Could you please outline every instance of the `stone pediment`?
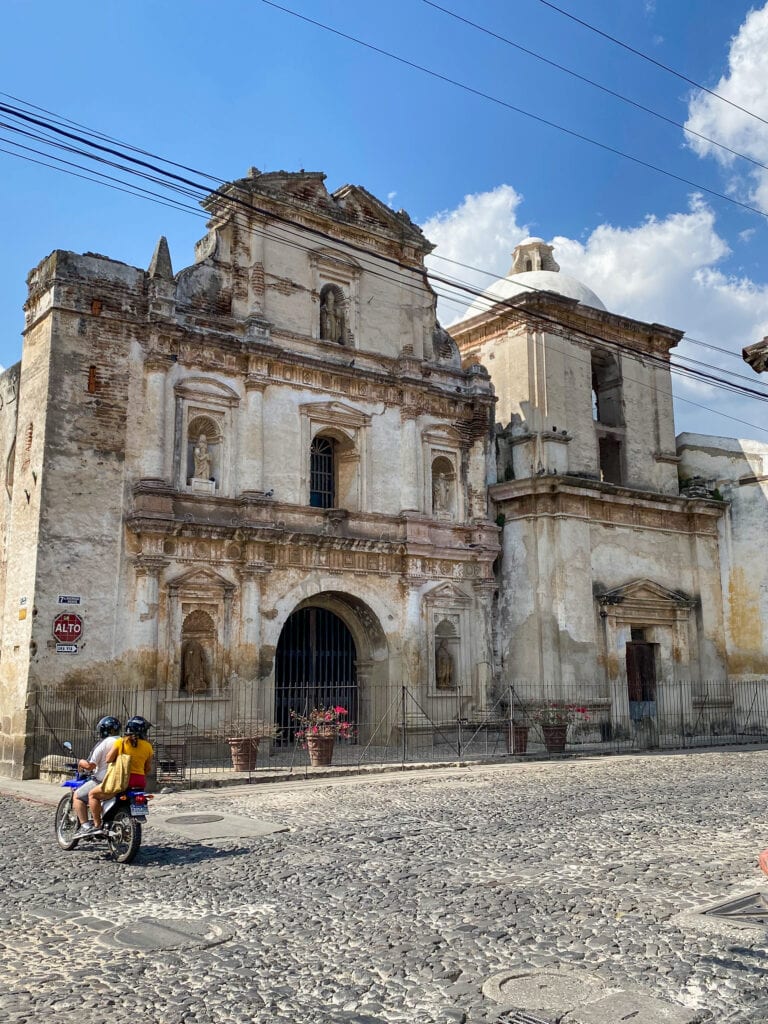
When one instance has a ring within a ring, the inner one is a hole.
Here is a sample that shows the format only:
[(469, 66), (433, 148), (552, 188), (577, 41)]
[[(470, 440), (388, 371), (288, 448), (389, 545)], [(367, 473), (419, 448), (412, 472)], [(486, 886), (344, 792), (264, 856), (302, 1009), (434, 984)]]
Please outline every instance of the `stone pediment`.
[(314, 421), (320, 421), (324, 424), (350, 428), (358, 428), (368, 425), (372, 418), (358, 409), (341, 402), (331, 401), (327, 402), (307, 403), (300, 406), (300, 412)]
[(411, 246), (419, 253), (426, 254), (434, 248), (419, 228), (404, 211), (394, 211), (362, 187), (346, 184), (331, 194), (326, 190), (324, 173), (303, 171), (294, 172), (280, 171), (263, 173), (252, 167), (247, 177), (225, 184), (207, 197), (201, 204), (215, 217), (231, 207), (231, 197), (243, 198), (244, 194), (253, 196), (255, 206), (259, 206), (259, 197), (298, 207), (309, 208), (327, 216), (337, 223), (363, 228), (375, 234), (384, 234), (396, 240), (399, 244)]
[(617, 588), (601, 592), (596, 590), (595, 597), (600, 605), (611, 605), (630, 604), (635, 608), (644, 607), (650, 609), (662, 606), (684, 608), (690, 608), (693, 602), (690, 597), (680, 592), (673, 591), (653, 581), (646, 579), (639, 579)]
[(465, 593), (462, 589), (451, 583), (444, 583), (430, 590), (424, 597), (424, 602), (431, 605), (438, 604), (445, 607), (465, 607), (472, 604), (472, 598)]
[(239, 404), (240, 398), (236, 391), (226, 384), (214, 378), (209, 377), (192, 376), (181, 379), (175, 386), (174, 390), (176, 394), (187, 398), (194, 398), (199, 400), (207, 398), (217, 399), (228, 404)]
[(362, 187), (351, 185), (346, 185), (332, 193), (332, 197), (348, 219), (374, 229), (379, 228), (413, 245), (423, 252), (430, 252), (434, 247), (427, 240), (419, 228), (415, 225), (404, 211), (396, 212)]
[(168, 589), (186, 592), (213, 591), (231, 591), (235, 589), (235, 585), (215, 571), (206, 567), (196, 567), (168, 581)]
[(362, 267), (360, 263), (349, 255), (338, 250), (325, 247), (321, 247), (311, 251), (309, 255), (311, 261), (320, 265), (324, 265), (343, 268), (350, 274), (358, 275), (362, 271)]

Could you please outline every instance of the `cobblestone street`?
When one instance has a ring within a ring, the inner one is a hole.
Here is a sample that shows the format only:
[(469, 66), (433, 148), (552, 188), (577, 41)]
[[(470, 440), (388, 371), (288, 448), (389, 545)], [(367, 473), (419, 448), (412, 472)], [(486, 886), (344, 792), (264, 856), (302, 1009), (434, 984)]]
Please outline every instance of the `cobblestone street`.
[[(148, 824), (140, 857), (132, 866), (118, 866), (96, 844), (64, 854), (53, 841), (53, 807), (1, 796), (3, 849), (1, 1018), (9, 1022), (98, 1024), (116, 1015), (153, 1024), (212, 1024), (237, 1021), (372, 1024), (496, 1021), (501, 1010), (480, 991), (487, 977), (504, 970), (564, 967), (587, 972), (610, 989), (637, 990), (675, 1006), (702, 1009), (701, 1020), (754, 1024), (768, 1020), (768, 929), (698, 928), (679, 921), (680, 915), (735, 892), (768, 888), (755, 860), (768, 841), (766, 810), (768, 751), (730, 751), (451, 769), (166, 795), (155, 799), (153, 813), (236, 815), (288, 827), (287, 831), (256, 838), (192, 842)], [(124, 938), (145, 917), (180, 939), (145, 948)]]

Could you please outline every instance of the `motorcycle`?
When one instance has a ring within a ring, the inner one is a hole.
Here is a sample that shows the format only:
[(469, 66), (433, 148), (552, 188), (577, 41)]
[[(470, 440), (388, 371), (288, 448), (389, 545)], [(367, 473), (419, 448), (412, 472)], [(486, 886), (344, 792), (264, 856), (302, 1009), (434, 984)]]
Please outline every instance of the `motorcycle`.
[[(119, 863), (131, 863), (139, 851), (142, 835), (142, 825), (146, 823), (149, 812), (149, 796), (142, 790), (133, 788), (106, 799), (102, 806), (102, 835), (74, 837), (80, 826), (72, 805), (74, 791), (92, 776), (79, 770), (77, 761), (67, 763), (68, 778), (60, 785), (69, 791), (60, 800), (56, 810), (54, 827), (56, 839), (60, 848), (67, 851), (75, 849), (80, 842), (94, 842), (106, 838), (112, 856)], [(70, 755), (74, 752), (71, 744), (67, 741), (63, 745)]]

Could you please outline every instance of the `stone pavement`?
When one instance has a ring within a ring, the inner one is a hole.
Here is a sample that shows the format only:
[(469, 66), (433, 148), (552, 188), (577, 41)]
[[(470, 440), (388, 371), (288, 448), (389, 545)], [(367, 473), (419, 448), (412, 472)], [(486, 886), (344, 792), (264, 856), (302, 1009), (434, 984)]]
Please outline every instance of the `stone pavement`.
[(305, 1022), (309, 1024), (475, 1024), (537, 1018), (571, 1024), (688, 1024), (708, 1020), (732, 1024), (764, 1024), (768, 1019), (768, 925), (758, 919), (742, 924), (698, 915), (698, 910), (735, 893), (767, 891), (756, 857), (767, 844), (768, 751), (748, 750), (474, 767), (340, 780), (315, 780), (158, 796), (138, 860), (131, 866), (115, 865), (97, 843), (65, 854), (54, 845), (51, 807), (61, 792), (51, 785), (0, 781), (3, 863), (0, 914), (3, 973), (0, 1018), (13, 1024), (65, 1021), (96, 1024), (117, 1014), (153, 1024), (222, 1024), (232, 1022)]

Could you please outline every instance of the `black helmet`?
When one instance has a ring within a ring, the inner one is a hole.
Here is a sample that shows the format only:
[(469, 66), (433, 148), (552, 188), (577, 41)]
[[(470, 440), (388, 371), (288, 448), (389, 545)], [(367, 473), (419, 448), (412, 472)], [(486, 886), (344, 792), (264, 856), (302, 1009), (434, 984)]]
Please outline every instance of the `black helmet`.
[(121, 723), (115, 716), (106, 716), (101, 718), (97, 724), (96, 729), (98, 735), (101, 739), (111, 736), (119, 735), (121, 728)]
[(127, 721), (125, 731), (126, 735), (135, 735), (144, 740), (148, 731), (151, 727), (151, 723), (140, 716), (134, 716)]

